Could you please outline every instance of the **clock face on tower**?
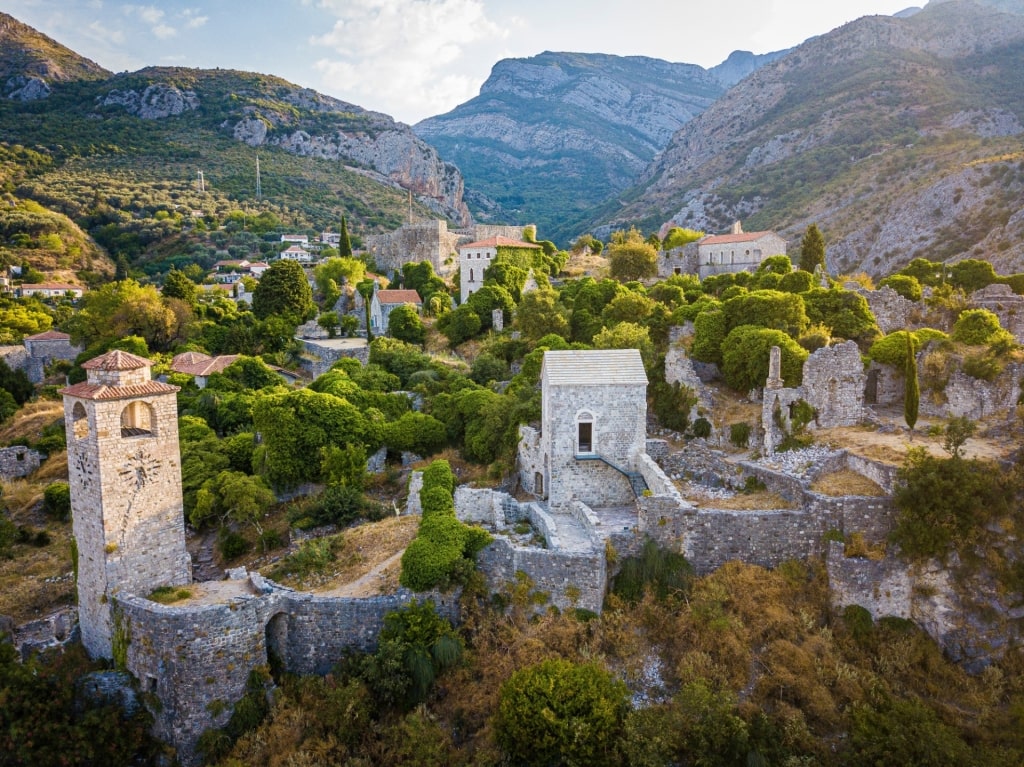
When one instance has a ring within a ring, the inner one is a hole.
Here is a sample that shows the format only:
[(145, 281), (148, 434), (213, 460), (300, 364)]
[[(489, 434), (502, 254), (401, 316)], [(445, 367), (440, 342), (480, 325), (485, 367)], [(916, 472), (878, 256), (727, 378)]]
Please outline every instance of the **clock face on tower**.
[(73, 461), (78, 473), (80, 482), (83, 487), (89, 487), (92, 482), (92, 473), (91, 468), (84, 452), (78, 450)]
[(136, 492), (140, 491), (148, 484), (154, 481), (157, 477), (161, 468), (161, 461), (143, 448), (139, 448), (136, 452), (128, 456), (118, 473), (123, 482), (132, 490)]

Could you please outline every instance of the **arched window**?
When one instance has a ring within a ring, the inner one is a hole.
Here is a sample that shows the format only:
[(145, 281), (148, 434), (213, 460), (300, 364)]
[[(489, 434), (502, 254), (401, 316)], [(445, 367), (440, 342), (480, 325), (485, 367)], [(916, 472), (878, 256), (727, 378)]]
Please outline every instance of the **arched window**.
[(74, 438), (80, 440), (87, 438), (89, 434), (89, 426), (87, 413), (83, 405), (79, 402), (74, 405), (72, 412), (72, 422)]
[(576, 454), (587, 454), (596, 453), (594, 435), (594, 416), (589, 412), (583, 411), (577, 415)]
[(469, 274), (469, 282), (473, 282), (474, 280), (474, 270), (470, 267)]
[(144, 402), (137, 401), (129, 403), (121, 412), (121, 437), (146, 437), (153, 436), (155, 429), (155, 419), (152, 407)]

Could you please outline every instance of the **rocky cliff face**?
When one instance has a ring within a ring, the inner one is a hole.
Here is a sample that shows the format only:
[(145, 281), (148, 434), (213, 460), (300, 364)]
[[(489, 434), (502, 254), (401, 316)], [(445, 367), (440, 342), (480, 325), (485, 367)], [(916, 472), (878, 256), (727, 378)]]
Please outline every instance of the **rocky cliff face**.
[(711, 231), (722, 231), (735, 219), (746, 219), (747, 229), (774, 228), (795, 242), (809, 223), (816, 222), (827, 235), (829, 267), (835, 272), (887, 273), (920, 255), (931, 259), (990, 258), (1002, 272), (1024, 270), (1024, 212), (1019, 201), (1024, 188), (1024, 154), (1020, 153), (1024, 105), (1018, 74), (1024, 62), (1024, 18), (966, 2), (950, 0), (906, 18), (866, 17), (809, 41), (747, 77), (701, 115), (681, 128), (659, 158), (647, 168), (632, 201), (610, 219), (613, 225), (636, 221), (653, 230), (665, 222)]
[[(476, 203), (487, 219), (538, 223), (542, 236), (559, 238), (568, 233), (584, 209), (627, 187), (680, 126), (702, 112), (725, 92), (721, 80), (701, 67), (642, 57), (547, 52), (531, 58), (502, 60), (494, 66), (478, 97), (441, 116), (430, 118), (413, 127), (417, 134), (438, 148), (442, 156), (460, 166), (472, 189), (487, 197)], [(724, 77), (737, 76), (743, 66), (757, 66), (749, 60)]]
[(461, 227), (473, 223), (464, 199), (463, 179), (457, 168), (441, 160), (437, 151), (418, 138), (407, 125), (395, 122), (392, 118), (273, 78), (231, 72), (152, 68), (110, 81), (113, 87), (97, 98), (97, 108), (118, 108), (143, 119), (163, 119), (203, 108), (207, 114), (215, 116), (218, 128), (252, 147), (275, 145), (296, 155), (323, 158), (353, 166), (380, 183), (410, 191), (437, 215), (452, 220)]

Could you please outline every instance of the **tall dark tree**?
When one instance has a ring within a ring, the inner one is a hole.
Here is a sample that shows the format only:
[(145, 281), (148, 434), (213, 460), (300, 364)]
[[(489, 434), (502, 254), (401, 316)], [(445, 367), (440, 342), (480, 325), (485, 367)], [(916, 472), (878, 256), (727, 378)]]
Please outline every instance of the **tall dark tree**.
[(920, 393), (914, 344), (911, 334), (907, 332), (907, 358), (905, 370), (905, 421), (910, 429), (914, 428), (918, 417)]
[(128, 278), (129, 269), (128, 260), (124, 254), (119, 254), (116, 260), (115, 269), (115, 281), (120, 281)]
[(253, 294), (253, 313), (260, 319), (271, 317), (285, 317), (297, 324), (312, 314), (314, 307), (311, 288), (303, 269), (297, 262), (289, 260), (278, 260), (262, 276)]
[(801, 242), (799, 265), (799, 269), (813, 273), (818, 265), (824, 268), (825, 264), (825, 239), (816, 224), (811, 224), (806, 230)]
[(364, 305), (367, 340), (368, 343), (373, 340), (373, 336), (371, 328), (371, 303), (375, 284), (373, 279), (365, 279), (356, 284), (356, 289), (364, 299)]
[(341, 222), (340, 236), (338, 249), (340, 257), (351, 258), (353, 254), (353, 251), (348, 231), (346, 218), (343, 215)]

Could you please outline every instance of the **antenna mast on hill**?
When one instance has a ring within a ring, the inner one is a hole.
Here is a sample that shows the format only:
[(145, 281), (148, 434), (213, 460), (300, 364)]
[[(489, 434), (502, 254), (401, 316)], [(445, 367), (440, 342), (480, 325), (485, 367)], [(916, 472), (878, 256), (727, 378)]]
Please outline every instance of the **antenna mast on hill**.
[(200, 193), (205, 193), (205, 188), (204, 175), (202, 170), (198, 170), (198, 189)]
[(259, 200), (261, 199), (261, 181), (260, 172), (259, 157), (257, 152), (256, 157), (256, 199)]

